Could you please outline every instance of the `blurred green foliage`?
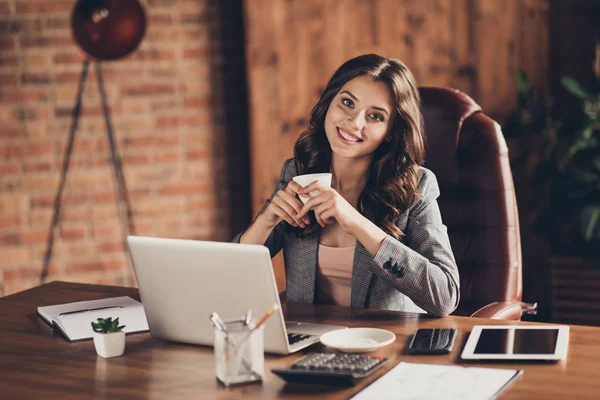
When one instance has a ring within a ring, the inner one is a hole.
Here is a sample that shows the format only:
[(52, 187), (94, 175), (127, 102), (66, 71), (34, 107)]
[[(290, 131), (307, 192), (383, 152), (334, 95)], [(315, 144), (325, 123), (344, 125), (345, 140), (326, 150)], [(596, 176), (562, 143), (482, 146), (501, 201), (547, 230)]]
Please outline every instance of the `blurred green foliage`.
[(525, 71), (517, 69), (514, 78), (518, 96), (518, 105), (509, 116), (503, 128), (507, 141), (520, 142), (519, 151), (511, 161), (515, 183), (528, 184), (530, 195), (526, 205), (528, 212), (534, 230), (548, 240), (555, 254), (583, 256), (599, 264), (600, 260), (600, 46), (597, 46), (595, 67), (596, 81), (591, 88), (584, 88), (574, 77), (563, 77), (560, 83), (569, 93), (579, 99), (581, 106), (576, 114), (557, 116), (553, 111), (553, 100), (547, 96), (543, 96), (533, 88)]

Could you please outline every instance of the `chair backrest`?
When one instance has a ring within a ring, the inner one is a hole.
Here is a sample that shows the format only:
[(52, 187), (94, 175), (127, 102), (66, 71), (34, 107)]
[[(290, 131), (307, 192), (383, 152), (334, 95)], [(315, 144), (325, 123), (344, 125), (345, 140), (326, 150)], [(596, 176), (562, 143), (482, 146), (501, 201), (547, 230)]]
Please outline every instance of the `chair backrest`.
[(454, 89), (423, 87), (419, 91), (422, 96), (426, 143), (426, 166), (436, 174), (441, 192), (438, 200), (443, 220), (447, 226), (452, 247), (460, 273), (461, 287), (461, 303), (483, 306), (495, 301), (520, 301), (522, 297), (522, 265), (518, 213), (508, 154), (508, 149), (499, 124), (484, 114), (478, 104), (466, 94)]

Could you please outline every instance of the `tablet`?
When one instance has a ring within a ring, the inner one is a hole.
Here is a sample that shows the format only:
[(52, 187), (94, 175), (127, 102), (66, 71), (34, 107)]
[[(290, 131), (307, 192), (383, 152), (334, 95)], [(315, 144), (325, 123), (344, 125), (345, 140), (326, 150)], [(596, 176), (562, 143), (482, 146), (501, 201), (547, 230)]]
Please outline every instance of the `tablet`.
[(566, 358), (569, 334), (569, 326), (507, 326), (498, 325), (494, 326), (474, 326), (461, 355), (462, 359), (477, 360), (561, 360)]

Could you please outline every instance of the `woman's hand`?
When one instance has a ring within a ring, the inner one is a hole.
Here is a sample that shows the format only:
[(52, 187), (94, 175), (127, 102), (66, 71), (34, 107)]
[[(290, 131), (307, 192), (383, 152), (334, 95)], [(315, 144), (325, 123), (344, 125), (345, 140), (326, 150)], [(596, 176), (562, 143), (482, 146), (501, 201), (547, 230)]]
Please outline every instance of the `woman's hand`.
[(298, 227), (305, 228), (310, 222), (309, 218), (305, 215), (303, 219), (299, 214), (304, 204), (295, 196), (302, 188), (299, 184), (291, 180), (286, 187), (278, 191), (271, 201), (269, 205), (262, 214), (262, 217), (266, 224), (271, 228), (275, 226), (284, 220), (294, 227)]
[(333, 188), (320, 184), (320, 182), (314, 181), (297, 192), (300, 196), (309, 197), (309, 193), (316, 190), (320, 193), (317, 196), (310, 198), (299, 213), (298, 218), (304, 218), (309, 210), (313, 209), (318, 223), (323, 227), (336, 221), (345, 232), (352, 234), (353, 229), (364, 217), (344, 198)]

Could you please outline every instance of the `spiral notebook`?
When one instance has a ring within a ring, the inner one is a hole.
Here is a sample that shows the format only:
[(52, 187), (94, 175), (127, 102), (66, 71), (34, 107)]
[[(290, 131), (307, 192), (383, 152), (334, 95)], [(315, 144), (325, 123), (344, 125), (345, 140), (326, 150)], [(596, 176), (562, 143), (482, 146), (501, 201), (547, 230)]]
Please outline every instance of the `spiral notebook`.
[(48, 306), (38, 307), (37, 312), (44, 321), (50, 325), (57, 328), (65, 337), (69, 341), (75, 341), (91, 339), (93, 331), (91, 324), (99, 318), (119, 318), (119, 325), (125, 325), (124, 332), (129, 333), (149, 331), (149, 329), (142, 303), (126, 296), (70, 303)]
[(493, 399), (502, 391), (522, 374), (523, 370), (492, 368), (468, 367), (445, 365), (437, 365), (402, 362), (354, 396), (351, 400), (381, 399), (379, 400), (403, 399), (436, 400), (441, 399), (450, 400), (454, 399), (467, 400)]

